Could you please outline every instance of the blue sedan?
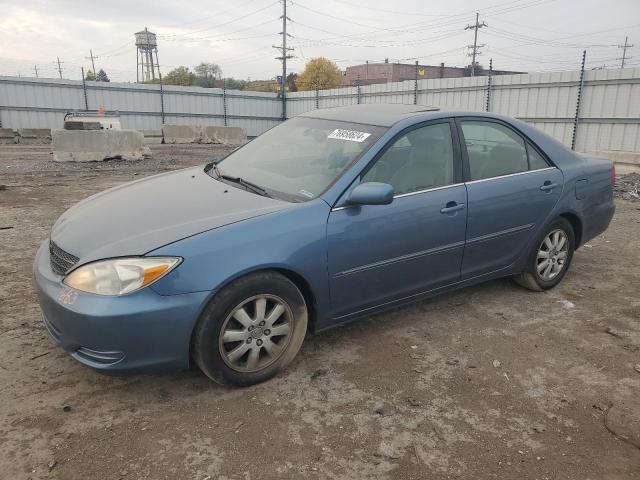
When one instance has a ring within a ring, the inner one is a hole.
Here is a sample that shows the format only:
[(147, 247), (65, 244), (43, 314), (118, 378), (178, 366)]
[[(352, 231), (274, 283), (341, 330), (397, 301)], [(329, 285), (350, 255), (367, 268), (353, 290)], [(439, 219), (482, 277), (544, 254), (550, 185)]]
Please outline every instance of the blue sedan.
[(250, 385), (271, 378), (294, 359), (307, 333), (332, 327), (348, 320), (443, 292), (500, 277), (511, 277), (527, 288), (540, 291), (556, 286), (567, 272), (575, 249), (607, 229), (614, 212), (612, 188), (616, 175), (611, 161), (577, 155), (552, 138), (523, 122), (493, 114), (443, 112), (419, 106), (393, 105), (361, 105), (311, 111), (280, 124), (218, 162), (158, 175), (114, 188), (80, 202), (61, 216), (35, 258), (35, 277), (45, 325), (55, 341), (81, 363), (103, 370), (136, 370), (154, 367), (187, 367), (192, 359), (208, 377), (223, 384)]

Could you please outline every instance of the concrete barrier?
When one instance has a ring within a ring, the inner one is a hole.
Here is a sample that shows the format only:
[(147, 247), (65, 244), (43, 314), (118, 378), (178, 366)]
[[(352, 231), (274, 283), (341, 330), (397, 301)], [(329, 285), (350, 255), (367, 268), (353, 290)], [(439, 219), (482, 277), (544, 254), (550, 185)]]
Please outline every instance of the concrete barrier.
[(74, 162), (101, 161), (116, 158), (120, 158), (128, 160), (139, 160), (150, 153), (149, 148), (144, 146), (144, 138), (141, 132), (134, 130), (98, 130), (90, 131), (53, 129), (52, 133), (53, 157), (55, 161), (64, 162)]
[(209, 126), (204, 128), (204, 133), (203, 137), (205, 140), (209, 139), (212, 141), (204, 143), (216, 143), (226, 145), (241, 145), (246, 142), (246, 135), (243, 129), (239, 127), (227, 127)]
[(202, 127), (189, 125), (163, 125), (162, 129), (164, 137), (165, 143), (171, 144), (200, 143), (202, 142)]
[(183, 125), (163, 125), (163, 131), (165, 143), (173, 144), (196, 143), (205, 143), (231, 145), (240, 145), (246, 141), (246, 135), (243, 129), (239, 127), (205, 126)]
[(15, 144), (15, 136), (14, 131), (10, 128), (0, 128), (0, 144)]
[(156, 130), (142, 130), (141, 132), (143, 135), (145, 144), (162, 144), (163, 134), (161, 129)]
[(30, 145), (43, 145), (51, 143), (51, 129), (41, 128), (21, 128), (16, 132), (18, 132), (17, 143), (21, 144)]

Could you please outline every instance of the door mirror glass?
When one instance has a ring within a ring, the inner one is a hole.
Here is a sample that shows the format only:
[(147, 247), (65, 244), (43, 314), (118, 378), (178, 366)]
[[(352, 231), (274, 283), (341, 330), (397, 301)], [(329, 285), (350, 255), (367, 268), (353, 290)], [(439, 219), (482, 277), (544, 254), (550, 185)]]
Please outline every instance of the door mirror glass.
[(352, 205), (383, 205), (390, 204), (393, 200), (394, 194), (394, 190), (392, 186), (388, 184), (375, 182), (368, 182), (360, 184), (352, 191), (347, 200), (347, 204)]

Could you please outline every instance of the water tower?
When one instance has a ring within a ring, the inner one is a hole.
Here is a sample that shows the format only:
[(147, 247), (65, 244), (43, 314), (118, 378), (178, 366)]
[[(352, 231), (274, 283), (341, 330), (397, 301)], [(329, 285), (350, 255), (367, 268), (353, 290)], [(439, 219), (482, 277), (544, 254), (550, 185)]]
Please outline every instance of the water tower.
[(139, 83), (160, 78), (160, 74), (158, 60), (156, 35), (146, 28), (142, 31), (135, 33), (136, 46), (137, 50), (137, 82)]

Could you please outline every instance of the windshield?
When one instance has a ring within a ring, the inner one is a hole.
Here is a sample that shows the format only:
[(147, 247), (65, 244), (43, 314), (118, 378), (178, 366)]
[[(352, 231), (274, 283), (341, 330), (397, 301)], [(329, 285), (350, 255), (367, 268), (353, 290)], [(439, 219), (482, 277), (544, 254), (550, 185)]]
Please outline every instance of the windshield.
[(371, 146), (384, 130), (380, 127), (342, 122), (301, 117), (296, 117), (271, 129), (220, 161), (218, 165), (218, 173), (223, 177), (235, 177), (258, 186), (273, 196), (292, 201), (306, 201), (317, 197), (339, 178), (341, 174)]

